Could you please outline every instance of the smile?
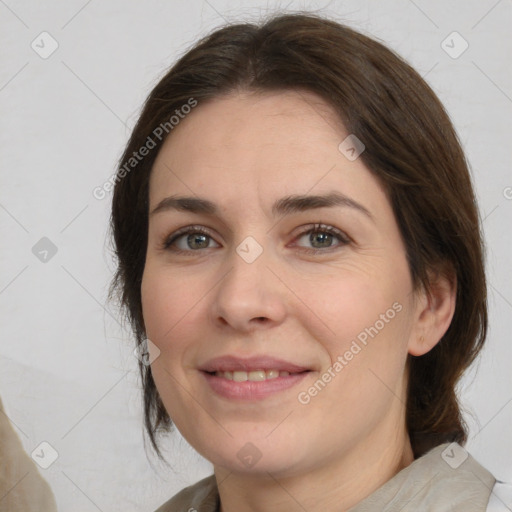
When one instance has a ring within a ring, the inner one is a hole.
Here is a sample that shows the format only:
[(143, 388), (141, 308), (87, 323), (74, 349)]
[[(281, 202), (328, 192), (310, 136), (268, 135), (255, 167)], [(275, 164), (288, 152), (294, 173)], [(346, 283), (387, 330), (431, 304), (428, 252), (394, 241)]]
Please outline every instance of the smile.
[(286, 377), (290, 375), (290, 372), (286, 371), (282, 371), (275, 369), (266, 370), (260, 369), (262, 370), (246, 371), (219, 371), (215, 372), (215, 376), (238, 382), (253, 381), (251, 382), (263, 381), (273, 379), (280, 377)]
[(286, 371), (279, 371), (273, 370), (233, 371), (200, 372), (204, 377), (210, 389), (216, 395), (225, 399), (241, 401), (250, 401), (261, 400), (289, 389), (297, 385), (311, 372), (306, 370), (298, 373), (290, 373)]

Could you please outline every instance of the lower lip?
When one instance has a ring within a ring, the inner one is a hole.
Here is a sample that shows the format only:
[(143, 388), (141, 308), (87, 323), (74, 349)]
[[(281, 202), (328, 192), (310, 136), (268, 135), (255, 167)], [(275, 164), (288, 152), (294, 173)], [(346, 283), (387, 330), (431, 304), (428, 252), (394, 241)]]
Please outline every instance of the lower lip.
[(310, 372), (304, 372), (296, 374), (292, 374), (262, 381), (249, 381), (239, 382), (210, 374), (202, 370), (202, 374), (214, 392), (223, 397), (229, 399), (252, 400), (259, 400), (288, 389), (294, 386), (303, 380)]

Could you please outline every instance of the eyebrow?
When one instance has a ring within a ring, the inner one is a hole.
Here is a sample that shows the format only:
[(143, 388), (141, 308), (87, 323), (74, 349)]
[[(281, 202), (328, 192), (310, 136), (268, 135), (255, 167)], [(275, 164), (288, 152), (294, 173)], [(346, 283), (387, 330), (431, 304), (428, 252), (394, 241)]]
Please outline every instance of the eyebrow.
[[(272, 207), (272, 214), (275, 216), (282, 216), (313, 209), (329, 207), (348, 207), (362, 213), (369, 218), (374, 221), (373, 216), (366, 207), (347, 196), (336, 191), (321, 195), (292, 195), (284, 197), (276, 201)], [(158, 213), (171, 210), (184, 211), (198, 214), (215, 215), (220, 211), (215, 203), (203, 198), (187, 196), (170, 196), (160, 201), (150, 214), (151, 217)]]

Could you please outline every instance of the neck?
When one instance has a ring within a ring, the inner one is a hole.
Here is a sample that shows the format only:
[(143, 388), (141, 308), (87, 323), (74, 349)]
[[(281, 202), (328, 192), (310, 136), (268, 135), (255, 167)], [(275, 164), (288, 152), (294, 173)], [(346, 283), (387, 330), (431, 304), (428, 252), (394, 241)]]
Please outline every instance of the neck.
[(274, 475), (269, 472), (251, 473), (235, 473), (225, 468), (215, 467), (215, 474), (221, 501), (220, 512), (262, 512), (270, 510), (277, 512), (313, 512), (329, 510), (345, 511), (359, 503), (414, 460), (413, 452), (405, 427), (399, 431), (389, 431), (386, 439), (364, 439), (356, 446), (340, 455), (334, 456), (330, 462), (307, 470), (303, 473), (286, 476), (286, 474)]

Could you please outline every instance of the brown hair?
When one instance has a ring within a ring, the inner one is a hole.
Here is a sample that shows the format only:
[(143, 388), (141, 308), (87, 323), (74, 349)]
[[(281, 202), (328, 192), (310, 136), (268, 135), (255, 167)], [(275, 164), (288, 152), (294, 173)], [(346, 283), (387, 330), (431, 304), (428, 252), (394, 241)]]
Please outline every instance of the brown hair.
[[(462, 417), (455, 390), (458, 380), (482, 348), (487, 332), (487, 308), (484, 251), (479, 215), (466, 160), (451, 122), (438, 98), (417, 72), (391, 50), (372, 39), (336, 22), (311, 14), (274, 15), (263, 24), (232, 24), (217, 30), (201, 40), (173, 66), (150, 93), (120, 161), (121, 165), (152, 138), (156, 146), (130, 172), (118, 170), (112, 204), (111, 227), (118, 267), (111, 284), (109, 299), (116, 293), (139, 344), (146, 338), (141, 303), (141, 284), (147, 247), (148, 215), (148, 185), (152, 166), (165, 138), (154, 140), (155, 128), (168, 121), (174, 113), (193, 98), (199, 104), (236, 90), (268, 91), (287, 90), (307, 90), (320, 96), (337, 112), (345, 128), (362, 140), (366, 147), (360, 158), (385, 188), (404, 241), (414, 290), (429, 289), (430, 272), (451, 273), (457, 283), (456, 306), (450, 327), (437, 345), (424, 356), (408, 356), (408, 395), (406, 407), (406, 420), (415, 458), (441, 443), (454, 441), (464, 444), (467, 439), (467, 428)], [(173, 425), (158, 394), (149, 366), (140, 363), (144, 400), (145, 426), (155, 452), (162, 458), (156, 439), (157, 430), (169, 431)]]

